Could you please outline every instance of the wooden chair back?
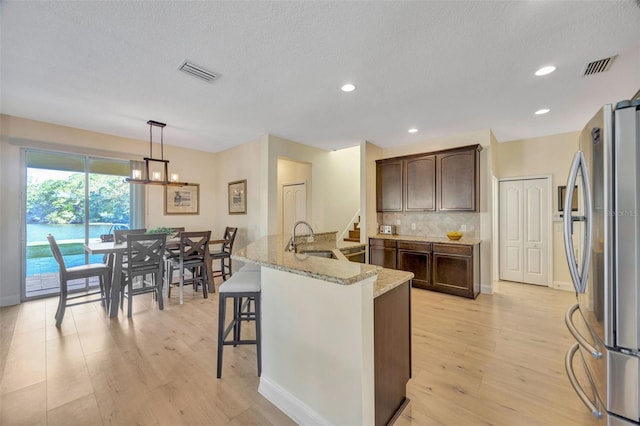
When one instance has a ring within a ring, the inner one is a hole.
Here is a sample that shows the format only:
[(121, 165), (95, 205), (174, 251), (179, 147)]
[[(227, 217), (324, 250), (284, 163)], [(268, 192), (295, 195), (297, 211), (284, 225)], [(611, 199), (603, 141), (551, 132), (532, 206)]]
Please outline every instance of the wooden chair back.
[(237, 232), (238, 227), (226, 227), (224, 235), (225, 242), (221, 245), (221, 252), (231, 254), (233, 246)]
[(157, 272), (162, 272), (164, 264), (164, 258), (166, 239), (166, 234), (162, 233), (158, 234), (142, 234), (134, 233), (127, 235), (126, 239), (127, 243), (127, 252), (128, 258), (127, 262), (128, 276), (134, 276)]
[(140, 229), (132, 229), (114, 230), (114, 238), (116, 243), (121, 243), (126, 242), (127, 238), (127, 235), (134, 234), (145, 234), (147, 230), (146, 228), (142, 228)]
[(208, 254), (211, 231), (202, 231), (198, 232), (180, 232), (180, 249), (179, 253), (181, 261), (186, 262), (198, 260), (204, 262)]

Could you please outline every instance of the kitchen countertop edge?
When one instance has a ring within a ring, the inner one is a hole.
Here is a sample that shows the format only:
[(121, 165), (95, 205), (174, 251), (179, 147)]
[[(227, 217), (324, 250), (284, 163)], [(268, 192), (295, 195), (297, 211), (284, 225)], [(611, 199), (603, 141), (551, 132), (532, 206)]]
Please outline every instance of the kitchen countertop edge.
[(474, 245), (482, 243), (480, 239), (472, 238), (465, 238), (464, 236), (459, 240), (450, 240), (446, 237), (429, 237), (423, 236), (401, 235), (377, 234), (373, 234), (368, 236), (368, 238), (384, 239), (400, 241), (422, 242), (426, 242), (444, 244), (470, 245)]
[(374, 283), (374, 299), (382, 295), (399, 286), (405, 282), (413, 279), (414, 275), (412, 272), (382, 268), (378, 274), (377, 279)]

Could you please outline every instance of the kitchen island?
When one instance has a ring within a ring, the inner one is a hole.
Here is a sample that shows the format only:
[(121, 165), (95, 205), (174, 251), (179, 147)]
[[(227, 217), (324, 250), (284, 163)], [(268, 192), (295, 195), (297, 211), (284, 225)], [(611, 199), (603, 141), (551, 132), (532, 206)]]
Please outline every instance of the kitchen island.
[(405, 387), (410, 374), (410, 284), (413, 273), (383, 269), (377, 266), (315, 256), (305, 253), (292, 253), (285, 250), (289, 239), (282, 236), (267, 236), (233, 254), (234, 260), (262, 265), (262, 373), (258, 391), (299, 424), (387, 424), (406, 402)]

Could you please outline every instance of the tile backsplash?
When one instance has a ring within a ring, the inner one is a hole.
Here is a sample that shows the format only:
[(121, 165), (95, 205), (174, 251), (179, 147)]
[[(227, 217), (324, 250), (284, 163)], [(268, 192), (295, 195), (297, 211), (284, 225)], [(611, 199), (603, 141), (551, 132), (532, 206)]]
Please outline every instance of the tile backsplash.
[[(377, 218), (379, 225), (395, 225), (397, 234), (400, 235), (412, 235), (430, 237), (444, 237), (447, 232), (456, 231), (460, 231), (466, 236), (472, 238), (480, 238), (480, 216), (478, 213), (466, 212), (449, 213), (441, 212), (426, 212), (424, 213), (378, 213)], [(464, 224), (466, 227), (466, 231), (461, 231)], [(414, 230), (412, 224), (416, 224)], [(396, 223), (400, 220), (400, 224)]]

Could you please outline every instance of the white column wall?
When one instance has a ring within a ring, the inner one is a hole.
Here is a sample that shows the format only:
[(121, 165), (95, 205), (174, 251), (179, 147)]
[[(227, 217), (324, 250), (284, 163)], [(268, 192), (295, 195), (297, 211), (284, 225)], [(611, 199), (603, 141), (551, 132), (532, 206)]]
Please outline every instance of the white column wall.
[(351, 285), (345, 286), (269, 268), (262, 266), (262, 372), (259, 392), (281, 409), (295, 421), (301, 424), (348, 425), (373, 424), (375, 414), (374, 403), (373, 322), (373, 278)]

